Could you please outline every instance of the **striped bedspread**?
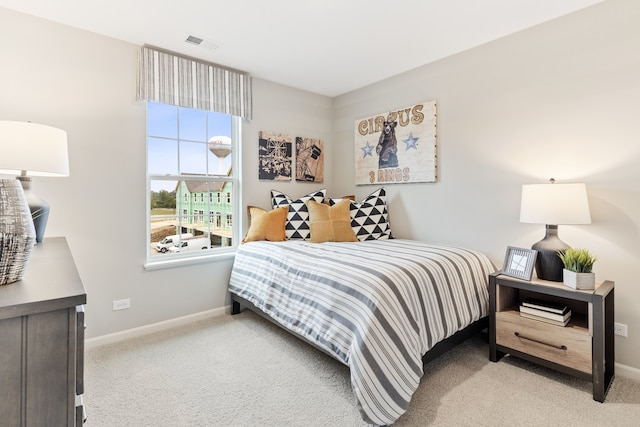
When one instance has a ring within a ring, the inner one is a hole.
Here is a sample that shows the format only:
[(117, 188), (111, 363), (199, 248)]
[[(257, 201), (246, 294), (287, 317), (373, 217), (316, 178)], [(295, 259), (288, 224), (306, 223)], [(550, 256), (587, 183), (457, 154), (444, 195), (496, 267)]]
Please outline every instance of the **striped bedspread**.
[(383, 425), (391, 424), (405, 412), (423, 374), (422, 356), (437, 343), (488, 314), (487, 276), (495, 269), (490, 260), (481, 253), (467, 249), (408, 240), (395, 239), (344, 243), (312, 243), (304, 241), (269, 242), (253, 242), (241, 245), (236, 254), (228, 291), (245, 298), (285, 327), (307, 338), (350, 367), (351, 383), (363, 419), (370, 424)]

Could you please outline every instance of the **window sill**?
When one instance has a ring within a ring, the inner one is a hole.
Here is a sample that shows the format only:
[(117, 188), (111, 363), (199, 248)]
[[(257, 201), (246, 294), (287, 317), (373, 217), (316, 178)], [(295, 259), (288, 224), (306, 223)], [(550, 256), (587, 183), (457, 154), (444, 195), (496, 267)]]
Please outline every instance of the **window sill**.
[(235, 258), (235, 250), (228, 250), (230, 251), (220, 252), (209, 255), (195, 256), (180, 258), (174, 258), (169, 260), (155, 261), (149, 261), (144, 264), (144, 269), (148, 271), (160, 270), (161, 269), (181, 267), (190, 265), (207, 263), (220, 261), (224, 261)]

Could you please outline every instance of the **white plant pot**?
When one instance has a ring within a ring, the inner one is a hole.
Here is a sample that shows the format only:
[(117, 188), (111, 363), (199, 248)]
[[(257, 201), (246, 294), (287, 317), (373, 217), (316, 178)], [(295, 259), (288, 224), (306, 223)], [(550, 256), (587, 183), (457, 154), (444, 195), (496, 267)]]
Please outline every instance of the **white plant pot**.
[(585, 290), (595, 290), (595, 273), (577, 273), (563, 268), (563, 283), (568, 286), (574, 289)]

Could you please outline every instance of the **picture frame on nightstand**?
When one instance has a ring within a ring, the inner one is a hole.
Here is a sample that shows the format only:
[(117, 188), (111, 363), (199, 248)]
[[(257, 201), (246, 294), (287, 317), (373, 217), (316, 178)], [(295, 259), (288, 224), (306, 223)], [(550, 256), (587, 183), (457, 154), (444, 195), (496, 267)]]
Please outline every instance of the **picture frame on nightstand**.
[(527, 249), (510, 246), (508, 246), (505, 257), (502, 273), (509, 276), (529, 281), (531, 280), (534, 267), (537, 255), (537, 251), (532, 249)]

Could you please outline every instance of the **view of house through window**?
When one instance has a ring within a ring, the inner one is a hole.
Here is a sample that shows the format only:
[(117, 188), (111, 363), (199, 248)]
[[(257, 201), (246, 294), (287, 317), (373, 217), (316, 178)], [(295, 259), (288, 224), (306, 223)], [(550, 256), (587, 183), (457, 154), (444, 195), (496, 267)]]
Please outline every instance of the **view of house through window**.
[(233, 216), (238, 214), (233, 190), (240, 184), (233, 172), (234, 138), (238, 138), (234, 125), (239, 124), (239, 119), (225, 114), (152, 102), (147, 102), (147, 174), (149, 193), (149, 258), (154, 259), (203, 255), (203, 251), (220, 250), (234, 245)]

